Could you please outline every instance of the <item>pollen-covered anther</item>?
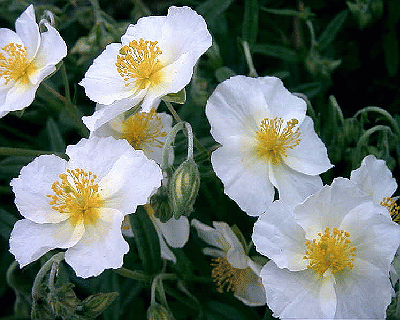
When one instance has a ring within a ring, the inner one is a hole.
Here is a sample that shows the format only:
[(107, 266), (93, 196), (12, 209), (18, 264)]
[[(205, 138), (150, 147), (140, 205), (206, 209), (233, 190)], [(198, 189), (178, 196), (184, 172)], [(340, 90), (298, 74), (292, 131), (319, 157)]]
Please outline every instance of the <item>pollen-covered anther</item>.
[(119, 50), (119, 54), (117, 57), (116, 67), (118, 72), (125, 81), (125, 86), (128, 86), (134, 83), (137, 90), (141, 90), (153, 84), (157, 84), (161, 82), (162, 75), (159, 71), (163, 66), (157, 57), (163, 53), (157, 45), (157, 41), (151, 41), (140, 38), (139, 42), (135, 40), (133, 40)]
[[(138, 150), (142, 150), (145, 145), (150, 145), (153, 147), (163, 147), (163, 142), (159, 139), (166, 136), (166, 132), (163, 129), (162, 121), (153, 108), (149, 113), (143, 112), (139, 112), (131, 116), (123, 122), (123, 130), (122, 137), (130, 143), (134, 149)], [(148, 150), (152, 151), (151, 149)]]
[(331, 231), (327, 226), (323, 233), (318, 233), (318, 238), (305, 242), (306, 250), (304, 259), (309, 261), (307, 268), (312, 270), (319, 276), (323, 276), (328, 269), (335, 275), (340, 273), (347, 269), (352, 269), (354, 265), (353, 262), (355, 258), (356, 247), (351, 245), (351, 241), (349, 240), (350, 234), (343, 230), (339, 230), (335, 228)]
[(213, 268), (211, 272), (211, 276), (216, 285), (217, 291), (221, 293), (231, 291), (236, 292), (239, 286), (243, 285), (243, 281), (245, 281), (245, 276), (248, 271), (249, 267), (245, 268), (246, 269), (235, 268), (230, 264), (226, 258), (222, 257), (218, 257), (213, 259), (211, 265)]
[(4, 84), (8, 84), (10, 81), (14, 81), (21, 80), (24, 82), (29, 82), (29, 75), (37, 69), (34, 64), (28, 62), (27, 57), (27, 49), (20, 44), (14, 43), (9, 43), (1, 48), (0, 49), (0, 78), (4, 78), (5, 81)]
[(257, 143), (255, 149), (256, 155), (271, 161), (275, 165), (280, 163), (287, 155), (286, 153), (288, 149), (292, 149), (299, 145), (301, 140), (299, 127), (296, 128), (298, 121), (297, 119), (292, 119), (286, 122), (286, 126), (284, 126), (284, 120), (280, 118), (269, 119), (271, 118), (266, 118), (261, 121), (260, 127), (256, 132)]
[(390, 197), (385, 197), (379, 204), (387, 208), (390, 213), (392, 220), (397, 223), (400, 224), (400, 215), (399, 210), (400, 212), (400, 207), (396, 202), (396, 200)]
[(59, 174), (60, 181), (55, 181), (52, 185), (53, 195), (47, 195), (47, 197), (51, 198), (50, 204), (54, 210), (70, 215), (70, 220), (74, 225), (78, 222), (82, 221), (87, 224), (92, 224), (96, 222), (99, 214), (98, 210), (102, 206), (103, 202), (98, 191), (98, 185), (96, 182), (97, 176), (91, 172), (87, 172), (79, 168), (77, 169), (67, 169), (65, 174)]

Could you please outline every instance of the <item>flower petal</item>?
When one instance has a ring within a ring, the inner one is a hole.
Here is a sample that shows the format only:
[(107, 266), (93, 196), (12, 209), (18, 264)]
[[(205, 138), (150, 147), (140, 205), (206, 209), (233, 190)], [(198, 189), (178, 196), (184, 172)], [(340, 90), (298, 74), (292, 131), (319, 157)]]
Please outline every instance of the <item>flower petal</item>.
[(388, 168), (384, 160), (379, 160), (373, 155), (367, 155), (363, 160), (359, 168), (352, 171), (350, 177), (350, 181), (357, 184), (359, 188), (368, 194), (372, 197), (374, 202), (378, 204), (382, 201), (384, 197), (391, 197), (397, 188), (397, 183), (391, 172)]
[(15, 22), (15, 26), (16, 32), (23, 42), (25, 47), (27, 48), (27, 60), (30, 62), (35, 56), (39, 47), (40, 43), (40, 36), (38, 24), (36, 22), (35, 14), (34, 10), (33, 5), (27, 6), (27, 8)]
[(215, 172), (224, 184), (224, 192), (239, 205), (239, 207), (249, 215), (254, 216), (259, 215), (264, 212), (269, 204), (273, 201), (275, 192), (268, 175), (268, 166), (266, 162), (258, 160), (251, 151), (251, 141), (238, 137), (231, 137), (229, 140), (225, 141), (224, 145), (212, 153), (211, 161)]
[(24, 217), (37, 223), (56, 223), (68, 219), (69, 215), (53, 210), (50, 204), (51, 199), (45, 195), (53, 195), (54, 193), (51, 187), (53, 183), (59, 180), (59, 175), (64, 172), (68, 162), (54, 155), (42, 155), (33, 160), (32, 162), (22, 168), (18, 177), (13, 179), (10, 184), (15, 194), (15, 203), (19, 211)]
[(65, 260), (74, 270), (77, 276), (84, 278), (100, 275), (105, 269), (114, 268), (118, 268), (122, 266), (123, 262), (123, 256), (128, 252), (129, 248), (127, 242), (123, 239), (121, 231), (121, 226), (123, 219), (123, 214), (118, 210), (107, 208), (101, 208), (99, 214), (99, 220), (93, 225), (85, 224), (85, 233), (79, 242), (74, 246), (68, 249), (65, 254)]
[(266, 304), (266, 294), (260, 277), (258, 276), (252, 271), (248, 269), (244, 269), (245, 276), (242, 283), (239, 283), (235, 290), (234, 296), (244, 303), (249, 306), (261, 306)]
[(189, 232), (190, 228), (188, 218), (182, 215), (178, 220), (171, 218), (167, 222), (163, 223), (159, 219), (155, 219), (157, 225), (161, 231), (162, 235), (165, 239), (168, 244), (169, 245), (174, 248), (181, 248), (185, 245), (189, 238)]
[(290, 270), (301, 270), (305, 269), (307, 264), (303, 258), (305, 253), (305, 235), (304, 231), (294, 219), (293, 207), (280, 201), (275, 201), (269, 206), (267, 211), (262, 215), (258, 219), (255, 223), (252, 236), (253, 241), (257, 251), (263, 255), (273, 259), (276, 265), (280, 268), (287, 268)]
[[(7, 91), (4, 103), (0, 107), (1, 112), (8, 112), (17, 110), (21, 110), (26, 107), (30, 105), (33, 101), (35, 97), (36, 91), (38, 87), (38, 84), (34, 85), (30, 83), (24, 83), (19, 81), (14, 83), (14, 85)], [(4, 95), (3, 98), (4, 100)]]
[(49, 251), (55, 248), (69, 248), (75, 245), (81, 238), (84, 232), (83, 224), (79, 224), (74, 227), (69, 220), (58, 223), (52, 223), (38, 224), (27, 219), (23, 219), (16, 222), (10, 236), (10, 251), (19, 263), (21, 268), (34, 261)]
[(282, 159), (288, 166), (297, 171), (309, 175), (317, 175), (323, 173), (333, 166), (330, 162), (327, 154), (327, 150), (324, 144), (315, 132), (312, 119), (310, 117), (306, 116), (300, 127), (301, 137), (300, 135), (301, 141), (295, 148), (286, 150), (286, 156)]

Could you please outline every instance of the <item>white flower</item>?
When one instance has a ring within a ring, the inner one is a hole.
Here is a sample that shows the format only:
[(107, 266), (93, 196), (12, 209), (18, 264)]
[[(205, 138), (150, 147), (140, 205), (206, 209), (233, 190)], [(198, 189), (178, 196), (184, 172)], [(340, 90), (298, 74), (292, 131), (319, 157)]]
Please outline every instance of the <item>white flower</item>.
[(167, 16), (153, 16), (140, 18), (135, 25), (130, 25), (121, 39), (121, 43), (111, 43), (94, 61), (80, 83), (85, 89), (87, 96), (92, 100), (103, 105), (91, 117), (83, 117), (84, 124), (92, 131), (96, 129), (106, 122), (141, 102), (142, 111), (147, 112), (158, 105), (162, 96), (178, 92), (188, 84), (191, 78), (194, 66), (199, 57), (212, 45), (212, 39), (204, 19), (193, 10), (188, 7), (173, 7), (169, 8)]
[(213, 222), (213, 228), (206, 225), (193, 218), (192, 225), (195, 227), (200, 238), (214, 247), (203, 248), (204, 254), (216, 257), (213, 261), (212, 277), (217, 286), (217, 290), (222, 293), (225, 290), (234, 292), (234, 296), (247, 305), (252, 306), (260, 306), (266, 303), (265, 291), (262, 285), (259, 275), (262, 266), (251, 259), (246, 254), (242, 244), (226, 222)]
[(285, 88), (280, 80), (274, 77), (252, 78), (241, 76), (234, 76), (219, 85), (209, 99), (206, 106), (206, 114), (211, 126), (211, 132), (215, 140), (223, 146), (213, 152), (211, 160), (214, 170), (223, 183), (225, 192), (231, 199), (235, 200), (242, 210), (253, 216), (261, 214), (274, 199), (275, 187), (279, 192), (279, 199), (290, 199), (294, 203), (301, 202), (307, 196), (322, 187), (322, 181), (318, 175), (331, 167), (325, 146), (314, 131), (312, 119), (305, 115), (306, 111), (306, 104), (304, 100), (293, 95)]
[(347, 179), (337, 177), (330, 186), (326, 186), (294, 208), (280, 201), (274, 202), (268, 209), (268, 213), (260, 216), (254, 226), (253, 239), (257, 251), (271, 259), (261, 270), (261, 275), (267, 296), (267, 304), (279, 319), (384, 319), (387, 307), (390, 303), (393, 290), (389, 280), (389, 269), (400, 240), (400, 230), (385, 211), (384, 207), (374, 204), (369, 197), (353, 183)]
[[(126, 139), (135, 150), (142, 150), (146, 156), (160, 164), (162, 163), (162, 148), (168, 134), (172, 128), (172, 117), (165, 113), (156, 113), (154, 108), (149, 112), (138, 112), (125, 119), (124, 113), (109, 121), (94, 131), (91, 132), (90, 136), (106, 137), (111, 136), (117, 139)], [(169, 163), (172, 163), (174, 156), (172, 147), (169, 154)]]
[[(173, 217), (166, 222), (161, 222), (161, 220), (155, 217), (153, 208), (148, 204), (146, 204), (145, 207), (147, 213), (152, 221), (159, 238), (160, 248), (162, 258), (176, 263), (176, 258), (174, 254), (169, 247), (176, 248), (182, 248), (187, 242), (189, 238), (190, 225), (186, 216), (182, 216), (178, 219), (173, 218)], [(134, 237), (134, 233), (132, 231), (129, 219), (129, 217), (125, 217), (122, 226), (122, 231), (125, 236)]]
[(162, 177), (161, 171), (158, 165), (145, 157), (142, 151), (136, 151), (124, 140), (116, 140), (112, 138), (100, 138), (94, 137), (90, 139), (82, 139), (78, 144), (67, 147), (66, 153), (69, 157), (69, 162), (54, 155), (40, 156), (22, 169), (19, 176), (10, 182), (15, 194), (15, 202), (18, 209), (25, 218), (16, 222), (10, 238), (10, 250), (22, 268), (54, 248), (66, 249), (65, 260), (75, 271), (77, 276), (86, 278), (100, 274), (104, 269), (122, 267), (123, 257), (128, 250), (128, 245), (121, 235), (121, 224), (125, 215), (135, 212), (137, 205), (145, 204), (153, 191), (160, 186)]
[(30, 5), (15, 22), (15, 28), (16, 32), (5, 28), (0, 28), (0, 117), (2, 117), (11, 111), (20, 110), (30, 105), (34, 99), (36, 91), (41, 81), (56, 70), (55, 66), (67, 53), (67, 48), (65, 43), (55, 28), (50, 25), (47, 21), (43, 20), (47, 31), (40, 33), (38, 25), (35, 20), (35, 15), (33, 5)]

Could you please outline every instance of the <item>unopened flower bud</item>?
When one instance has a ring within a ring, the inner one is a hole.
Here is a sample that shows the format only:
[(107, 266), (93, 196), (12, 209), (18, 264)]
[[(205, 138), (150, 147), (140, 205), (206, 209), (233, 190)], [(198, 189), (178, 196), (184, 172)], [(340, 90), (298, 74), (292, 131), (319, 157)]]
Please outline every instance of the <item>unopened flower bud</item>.
[(153, 195), (150, 199), (150, 204), (152, 207), (154, 211), (154, 216), (159, 219), (160, 219), (161, 222), (167, 222), (173, 215), (173, 213), (169, 202), (168, 191), (167, 187), (163, 186), (158, 190), (158, 192), (157, 193)]
[(169, 197), (171, 208), (173, 212), (175, 219), (177, 219), (182, 215), (188, 216), (193, 210), (193, 205), (197, 196), (199, 190), (200, 184), (200, 174), (197, 166), (193, 159), (186, 159), (177, 169), (174, 173), (170, 181), (168, 186), (169, 190)]
[(149, 308), (147, 311), (147, 319), (150, 320), (175, 320), (175, 319), (172, 313), (167, 309), (161, 305), (157, 303), (153, 303)]

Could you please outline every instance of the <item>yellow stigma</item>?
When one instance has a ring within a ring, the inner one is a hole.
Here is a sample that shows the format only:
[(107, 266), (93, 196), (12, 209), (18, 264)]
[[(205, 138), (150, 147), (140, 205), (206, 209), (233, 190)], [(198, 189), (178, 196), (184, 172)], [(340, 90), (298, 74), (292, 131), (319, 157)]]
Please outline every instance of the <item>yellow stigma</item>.
[(348, 232), (334, 228), (332, 233), (328, 227), (324, 229), (324, 233), (318, 233), (318, 238), (311, 241), (306, 241), (305, 245), (307, 249), (304, 259), (309, 261), (307, 268), (313, 270), (317, 275), (322, 276), (329, 269), (334, 275), (342, 272), (346, 269), (352, 269), (355, 255), (356, 247), (351, 246), (350, 236)]
[(29, 75), (33, 73), (36, 69), (36, 66), (32, 63), (28, 63), (27, 58), (27, 53), (26, 48), (19, 44), (13, 43), (9, 43), (1, 48), (0, 57), (0, 78), (4, 78), (5, 82), (4, 84), (7, 84), (11, 81), (15, 81), (19, 80), (24, 83), (29, 83)]
[(248, 275), (252, 270), (248, 267), (244, 269), (235, 268), (230, 264), (226, 258), (222, 257), (216, 257), (210, 265), (214, 267), (211, 272), (211, 276), (216, 285), (217, 291), (221, 293), (225, 291), (231, 291), (235, 292), (241, 289), (239, 288), (244, 285), (247, 280)]
[(126, 139), (130, 143), (134, 149), (140, 150), (144, 148), (145, 145), (151, 145), (154, 147), (162, 147), (163, 142), (159, 139), (166, 136), (166, 132), (162, 130), (163, 128), (161, 118), (157, 114), (153, 108), (149, 113), (141, 112), (135, 114), (131, 116), (123, 122), (123, 129), (122, 138)]
[(97, 221), (99, 213), (99, 208), (103, 205), (103, 201), (100, 197), (98, 191), (98, 184), (95, 183), (97, 176), (91, 172), (86, 172), (81, 169), (67, 169), (65, 173), (59, 175), (61, 182), (57, 181), (52, 184), (52, 189), (55, 195), (47, 195), (47, 197), (51, 198), (50, 204), (54, 210), (64, 213), (69, 214), (71, 223), (74, 225), (79, 222), (83, 222), (86, 224), (93, 224)]
[(158, 56), (163, 53), (157, 45), (157, 41), (150, 41), (140, 38), (139, 42), (133, 39), (129, 44), (124, 46), (120, 49), (116, 64), (117, 70), (125, 82), (125, 86), (129, 86), (133, 81), (135, 84), (138, 91), (152, 85), (160, 83), (162, 79), (162, 75), (160, 71), (163, 66), (159, 61)]
[(295, 127), (298, 123), (298, 119), (292, 119), (286, 122), (286, 127), (283, 126), (284, 122), (283, 118), (273, 118), (275, 119), (265, 118), (261, 123), (260, 127), (256, 132), (257, 143), (255, 149), (256, 155), (271, 161), (273, 165), (279, 164), (286, 155), (286, 150), (295, 148), (300, 142), (300, 129)]
[(386, 197), (379, 203), (383, 206), (387, 208), (390, 213), (392, 220), (397, 223), (400, 224), (400, 212), (399, 214), (400, 207), (393, 198), (389, 197)]

